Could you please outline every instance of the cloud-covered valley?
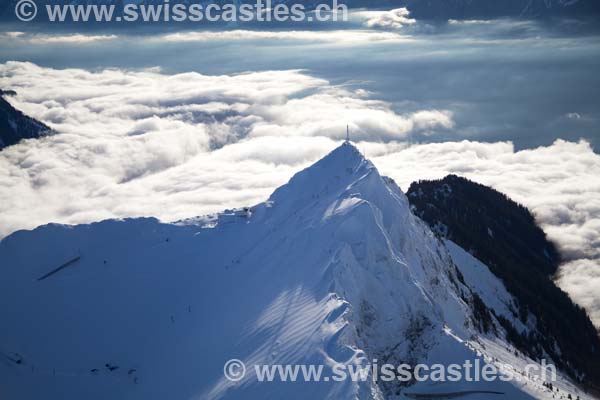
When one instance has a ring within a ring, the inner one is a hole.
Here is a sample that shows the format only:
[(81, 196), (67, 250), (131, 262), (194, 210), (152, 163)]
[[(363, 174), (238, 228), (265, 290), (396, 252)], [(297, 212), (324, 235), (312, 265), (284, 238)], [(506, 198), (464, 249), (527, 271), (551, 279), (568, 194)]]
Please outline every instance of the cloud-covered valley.
[(115, 69), (96, 70), (44, 68), (30, 63), (10, 62), (0, 65), (0, 88), (17, 90), (18, 95), (10, 100), (16, 107), (48, 124), (61, 134), (21, 143), (0, 152), (0, 236), (49, 222), (82, 223), (108, 218), (152, 215), (168, 221), (260, 202), (296, 172), (335, 147), (344, 136), (347, 123), (359, 148), (369, 156), (383, 173), (393, 177), (405, 190), (412, 181), (455, 173), (495, 187), (530, 208), (551, 238), (558, 243), (568, 263), (562, 270), (558, 281), (580, 304), (585, 305), (600, 326), (600, 295), (595, 294), (600, 283), (600, 158), (587, 142), (556, 141), (549, 146), (517, 151), (510, 142), (486, 143), (471, 141), (419, 144), (409, 144), (414, 135), (425, 135), (439, 129), (450, 131), (455, 125), (453, 113), (445, 109), (424, 109), (398, 115), (390, 105), (366, 90), (332, 84), (303, 70), (266, 71), (214, 76), (191, 73), (167, 74), (155, 69), (137, 70)]

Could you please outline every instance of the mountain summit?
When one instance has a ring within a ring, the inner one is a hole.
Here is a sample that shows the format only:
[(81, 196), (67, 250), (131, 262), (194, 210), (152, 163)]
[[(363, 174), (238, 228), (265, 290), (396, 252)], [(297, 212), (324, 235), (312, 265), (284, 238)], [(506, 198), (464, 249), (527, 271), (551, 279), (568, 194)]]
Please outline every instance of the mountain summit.
[[(10, 398), (106, 399), (201, 399), (328, 398), (391, 399), (449, 393), (461, 395), (492, 393), (499, 399), (553, 398), (556, 389), (586, 397), (561, 376), (550, 391), (546, 383), (525, 374), (524, 364), (536, 362), (519, 354), (506, 338), (507, 332), (497, 320), (501, 317), (526, 334), (533, 322), (518, 320), (513, 311), (514, 299), (486, 266), (452, 242), (443, 242), (410, 210), (407, 198), (390, 178), (386, 178), (350, 144), (344, 144), (276, 190), (268, 200), (255, 206), (173, 224), (161, 223), (154, 219), (111, 220), (79, 226), (46, 225), (31, 231), (19, 231), (0, 241), (0, 309), (4, 327), (0, 332), (0, 390)], [(368, 366), (378, 360), (396, 365), (485, 363), (507, 365), (521, 377), (521, 381), (472, 382), (465, 378), (441, 383), (376, 379)], [(330, 377), (337, 365), (351, 368), (367, 367), (365, 379), (259, 382), (254, 365), (322, 365), (322, 377)], [(223, 374), (223, 366), (229, 358), (244, 361), (248, 372), (239, 382), (228, 381)]]
[(354, 181), (359, 179), (364, 175), (375, 168), (370, 161), (366, 160), (361, 154), (356, 147), (349, 143), (344, 143), (310, 167), (298, 173), (291, 179), (289, 183), (276, 190), (272, 195), (269, 200), (274, 202), (281, 201), (292, 201), (298, 203), (302, 203), (307, 201), (307, 196), (313, 198), (322, 194), (341, 191)]

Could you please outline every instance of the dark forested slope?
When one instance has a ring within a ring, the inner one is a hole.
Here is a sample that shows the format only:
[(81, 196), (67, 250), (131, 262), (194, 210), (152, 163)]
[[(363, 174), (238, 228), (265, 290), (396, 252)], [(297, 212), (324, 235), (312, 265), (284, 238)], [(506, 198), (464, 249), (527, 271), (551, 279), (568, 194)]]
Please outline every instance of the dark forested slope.
[[(512, 327), (508, 321), (499, 320), (507, 331), (510, 340), (523, 352), (533, 357), (543, 358), (545, 353), (562, 362), (561, 368), (570, 372), (572, 377), (586, 376), (582, 380), (596, 387), (600, 381), (600, 341), (598, 333), (584, 310), (572, 302), (568, 295), (555, 285), (552, 278), (560, 262), (560, 256), (554, 244), (550, 242), (527, 208), (513, 201), (503, 194), (491, 188), (454, 175), (450, 175), (441, 180), (416, 182), (411, 185), (407, 194), (413, 211), (431, 226), (433, 230), (471, 252), (477, 258), (489, 266), (492, 272), (502, 280), (509, 292), (518, 299), (518, 317), (525, 322), (531, 315), (535, 317), (536, 332), (525, 335)], [(555, 348), (555, 340), (560, 350)]]

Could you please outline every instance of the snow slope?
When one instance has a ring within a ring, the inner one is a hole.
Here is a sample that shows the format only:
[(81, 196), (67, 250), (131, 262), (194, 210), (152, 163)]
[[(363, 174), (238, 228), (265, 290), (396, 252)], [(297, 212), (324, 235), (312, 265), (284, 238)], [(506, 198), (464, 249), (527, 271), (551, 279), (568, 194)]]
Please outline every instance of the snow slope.
[[(422, 221), (412, 215), (406, 197), (390, 179), (380, 176), (376, 168), (351, 145), (345, 143), (317, 163), (294, 176), (289, 183), (277, 189), (267, 201), (246, 210), (236, 210), (168, 225), (153, 219), (112, 220), (80, 226), (45, 225), (34, 230), (17, 232), (0, 242), (0, 319), (0, 392), (10, 399), (282, 399), (401, 398), (419, 393), (445, 393), (469, 390), (492, 390), (504, 393), (489, 398), (554, 398), (541, 384), (525, 376), (521, 382), (474, 383), (463, 381), (438, 384), (419, 383), (406, 388), (394, 382), (378, 385), (371, 382), (258, 382), (250, 367), (255, 364), (325, 364), (325, 376), (336, 363), (360, 366), (376, 359), (392, 363), (462, 363), (468, 359), (507, 363), (519, 370), (530, 360), (517, 356), (501, 335), (480, 335), (475, 326), (471, 306), (472, 292), (478, 293), (487, 305), (510, 317), (510, 296), (488, 269), (453, 243), (443, 244)], [(234, 384), (223, 377), (223, 364), (231, 358), (241, 359), (249, 368), (245, 379)], [(577, 393), (562, 377), (559, 388)], [(66, 264), (64, 268), (42, 280), (37, 279)], [(483, 398), (472, 394), (460, 398)]]

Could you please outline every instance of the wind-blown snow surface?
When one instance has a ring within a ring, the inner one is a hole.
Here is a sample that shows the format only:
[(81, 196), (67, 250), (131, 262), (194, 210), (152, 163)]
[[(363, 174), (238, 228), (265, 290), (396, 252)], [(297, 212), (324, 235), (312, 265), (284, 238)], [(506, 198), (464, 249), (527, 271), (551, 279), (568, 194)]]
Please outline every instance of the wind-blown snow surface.
[[(0, 315), (4, 326), (0, 333), (0, 393), (14, 399), (137, 399), (394, 398), (398, 385), (377, 386), (370, 381), (271, 383), (257, 383), (252, 364), (326, 364), (325, 376), (334, 363), (363, 365), (375, 358), (392, 363), (462, 363), (467, 359), (496, 359), (520, 370), (528, 360), (516, 357), (501, 336), (477, 337), (468, 303), (472, 290), (457, 280), (456, 263), (468, 285), (501, 314), (513, 319), (507, 311), (512, 298), (488, 270), (456, 245), (441, 243), (421, 221), (411, 214), (406, 197), (391, 180), (381, 177), (375, 167), (350, 144), (344, 144), (313, 166), (295, 175), (288, 184), (275, 191), (268, 201), (251, 208), (173, 224), (163, 224), (154, 219), (113, 220), (78, 226), (47, 225), (32, 231), (19, 231), (0, 242)], [(404, 393), (454, 392), (460, 390), (497, 390), (509, 399), (553, 397), (537, 382), (524, 378), (522, 382), (420, 384), (404, 389)], [(230, 358), (241, 358), (250, 369), (243, 381), (234, 384), (223, 378), (223, 364)], [(78, 256), (74, 263), (43, 280), (37, 279)], [(569, 384), (562, 380), (557, 385), (564, 389)], [(119, 367), (110, 372), (105, 364)]]

